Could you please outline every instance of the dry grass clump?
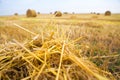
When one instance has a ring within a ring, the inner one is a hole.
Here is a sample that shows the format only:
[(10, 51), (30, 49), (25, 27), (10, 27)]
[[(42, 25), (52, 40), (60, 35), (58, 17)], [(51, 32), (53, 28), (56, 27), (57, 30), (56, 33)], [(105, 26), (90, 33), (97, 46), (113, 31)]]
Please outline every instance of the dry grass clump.
[(55, 11), (54, 15), (57, 17), (61, 17), (62, 15), (63, 14), (59, 11)]
[(36, 11), (34, 10), (28, 9), (26, 12), (26, 16), (29, 17), (36, 17), (37, 15)]
[[(32, 34), (35, 35), (34, 39), (24, 44), (20, 43), (16, 40), (11, 41), (13, 42), (6, 43), (6, 45), (2, 46), (0, 50), (0, 79), (5, 80), (21, 80), (19, 79), (26, 80), (43, 80), (47, 79), (52, 80), (92, 80), (115, 80), (113, 76), (109, 72), (99, 69), (96, 65), (91, 62), (90, 62), (88, 58), (82, 55), (83, 53), (81, 52), (88, 48), (88, 47), (82, 43), (78, 45), (81, 46), (78, 50), (77, 45), (79, 44), (75, 43), (79, 41), (83, 38), (81, 37), (74, 40), (68, 40), (63, 38), (63, 39), (56, 38), (54, 37), (54, 33), (52, 32), (46, 38), (44, 35), (40, 35)], [(41, 45), (41, 46), (34, 44), (34, 42)]]
[[(92, 61), (99, 67), (103, 70), (108, 71), (112, 73), (116, 79), (117, 80), (119, 80), (120, 78), (120, 67), (119, 69), (120, 63), (120, 40), (119, 42), (120, 36), (117, 34), (120, 34), (120, 28), (117, 27), (119, 26), (109, 26), (101, 25), (101, 27), (99, 22), (99, 24), (95, 22), (87, 22), (85, 23), (84, 21), (83, 26), (83, 27), (78, 26), (75, 28), (76, 27), (71, 27), (69, 28), (73, 31), (72, 32), (69, 30), (68, 29), (68, 33), (71, 32), (70, 37), (72, 39), (74, 39), (80, 36), (84, 36), (83, 40), (79, 41), (79, 44), (84, 43), (82, 44), (87, 44), (89, 45), (89, 49), (84, 49), (84, 51), (83, 51), (85, 56), (89, 57), (91, 61)], [(80, 48), (78, 47), (82, 48), (79, 45), (76, 47)]]
[(111, 12), (110, 11), (106, 11), (105, 14), (105, 16), (111, 16)]

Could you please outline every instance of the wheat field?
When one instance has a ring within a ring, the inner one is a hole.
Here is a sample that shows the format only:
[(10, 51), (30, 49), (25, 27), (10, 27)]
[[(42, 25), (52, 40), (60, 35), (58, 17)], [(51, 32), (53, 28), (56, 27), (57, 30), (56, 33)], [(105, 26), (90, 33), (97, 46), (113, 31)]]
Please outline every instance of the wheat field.
[(39, 14), (37, 17), (33, 18), (28, 18), (24, 15), (10, 16), (0, 16), (0, 80), (120, 80), (120, 14), (113, 14), (110, 16), (105, 16), (102, 14), (98, 15), (94, 14), (63, 14), (62, 17), (56, 17), (52, 14)]

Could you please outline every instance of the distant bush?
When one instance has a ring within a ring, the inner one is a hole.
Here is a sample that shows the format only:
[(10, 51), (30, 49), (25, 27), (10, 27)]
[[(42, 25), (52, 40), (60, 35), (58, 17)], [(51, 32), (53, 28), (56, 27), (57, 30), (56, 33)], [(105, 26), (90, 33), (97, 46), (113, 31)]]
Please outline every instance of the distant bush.
[(19, 13), (14, 13), (15, 16), (19, 15), (17, 14)]
[(96, 12), (93, 12), (93, 14), (96, 14)]
[(49, 13), (52, 14), (52, 12)]
[(40, 14), (40, 12), (37, 13)]
[(100, 15), (100, 13), (97, 13), (97, 15)]
[(72, 12), (72, 14), (75, 14), (75, 12)]
[(64, 12), (63, 14), (68, 14), (68, 12)]

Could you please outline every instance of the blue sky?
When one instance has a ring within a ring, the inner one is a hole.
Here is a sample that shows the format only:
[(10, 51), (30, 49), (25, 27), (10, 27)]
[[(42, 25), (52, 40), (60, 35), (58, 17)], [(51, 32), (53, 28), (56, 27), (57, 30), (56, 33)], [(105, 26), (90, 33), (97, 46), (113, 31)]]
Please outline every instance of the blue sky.
[(29, 9), (34, 9), (38, 12), (43, 13), (48, 13), (53, 12), (57, 10), (59, 10), (63, 12), (70, 12), (83, 13), (98, 12), (103, 13), (107, 10), (109, 10), (113, 13), (120, 13), (120, 0), (0, 0), (0, 15), (12, 15), (16, 12), (20, 14), (25, 14), (26, 10)]

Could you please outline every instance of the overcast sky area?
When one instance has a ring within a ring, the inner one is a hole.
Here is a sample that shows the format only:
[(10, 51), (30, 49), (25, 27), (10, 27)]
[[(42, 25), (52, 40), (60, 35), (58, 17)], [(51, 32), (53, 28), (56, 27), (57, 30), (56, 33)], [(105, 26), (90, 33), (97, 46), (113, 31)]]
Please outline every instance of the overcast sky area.
[(120, 0), (0, 0), (0, 15), (13, 15), (15, 13), (21, 14), (25, 14), (27, 9), (33, 9), (37, 11), (37, 12), (44, 13), (48, 13), (53, 12), (57, 10), (64, 12), (70, 12), (81, 13), (85, 13), (96, 12), (103, 13), (107, 10), (109, 10), (113, 13), (120, 13)]

